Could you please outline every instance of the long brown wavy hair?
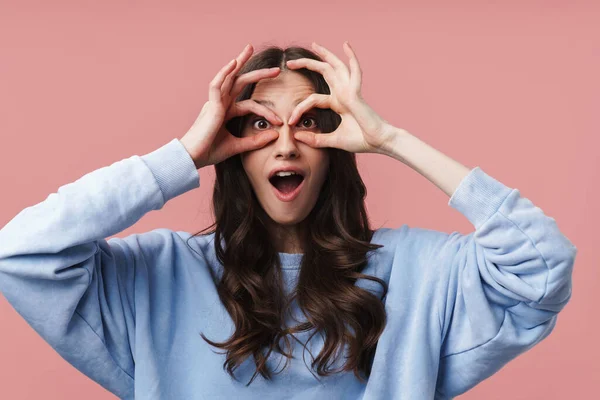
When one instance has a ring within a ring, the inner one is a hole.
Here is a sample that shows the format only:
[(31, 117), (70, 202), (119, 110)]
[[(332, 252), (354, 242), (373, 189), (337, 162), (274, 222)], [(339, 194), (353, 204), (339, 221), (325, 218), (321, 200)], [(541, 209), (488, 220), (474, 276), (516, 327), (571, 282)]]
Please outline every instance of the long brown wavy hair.
[[(223, 267), (223, 274), (217, 288), (219, 296), (235, 325), (235, 333), (221, 344), (200, 336), (211, 345), (227, 351), (223, 367), (235, 379), (234, 370), (252, 354), (257, 369), (247, 385), (260, 373), (265, 379), (272, 379), (266, 361), (273, 350), (287, 357), (284, 369), (292, 355), (288, 335), (314, 329), (308, 340), (321, 331), (325, 333), (323, 348), (311, 365), (321, 377), (342, 371), (352, 371), (362, 383), (369, 376), (376, 346), (386, 324), (386, 314), (382, 301), (388, 290), (386, 282), (376, 277), (360, 273), (367, 264), (368, 253), (383, 246), (370, 243), (374, 231), (370, 229), (364, 203), (366, 188), (358, 172), (355, 154), (335, 148), (326, 148), (330, 157), (329, 172), (314, 207), (304, 222), (307, 227), (303, 242), (303, 253), (297, 285), (289, 297), (284, 294), (280, 259), (266, 229), (270, 219), (258, 201), (238, 155), (215, 165), (216, 177), (212, 201), (215, 223), (194, 235), (213, 233), (216, 256)], [(318, 55), (303, 47), (282, 48), (270, 46), (252, 56), (237, 74), (264, 68), (279, 67), (286, 70), (286, 60), (308, 58), (323, 61)], [(315, 108), (316, 118), (322, 133), (333, 132), (341, 121), (341, 117), (331, 110)], [(282, 328), (286, 312), (294, 299), (307, 318), (305, 322), (293, 327)], [(331, 94), (322, 74), (303, 68), (290, 71), (302, 74), (311, 81), (316, 93)], [(346, 345), (349, 349), (346, 362), (338, 370), (329, 370), (330, 358)], [(361, 277), (383, 285), (382, 298), (354, 284)], [(248, 116), (240, 116), (226, 122), (226, 128), (234, 135), (239, 136)], [(236, 101), (250, 99), (256, 84), (246, 85)], [(280, 340), (285, 340), (287, 353), (280, 347)]]

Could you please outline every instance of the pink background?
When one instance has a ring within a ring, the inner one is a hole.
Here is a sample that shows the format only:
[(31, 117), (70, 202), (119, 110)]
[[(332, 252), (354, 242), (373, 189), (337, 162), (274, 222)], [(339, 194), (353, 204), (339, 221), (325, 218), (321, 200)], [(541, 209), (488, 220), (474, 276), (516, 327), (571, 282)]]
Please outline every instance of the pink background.
[[(580, 250), (575, 265), (573, 298), (559, 317), (557, 328), (548, 338), (460, 398), (469, 399), (545, 399), (586, 398), (597, 391), (599, 348), (598, 342), (600, 291), (598, 244), (600, 162), (599, 149), (600, 67), (600, 3), (589, 1), (516, 1), (512, 2), (434, 1), (240, 1), (236, 2), (146, 1), (126, 5), (124, 1), (0, 1), (0, 179), (2, 185), (0, 227), (22, 209), (43, 200), (59, 187), (91, 171), (135, 154), (144, 154), (187, 132), (207, 98), (207, 85), (218, 70), (250, 42), (258, 49), (267, 44), (309, 46), (312, 39), (327, 47), (346, 62), (341, 43), (349, 39), (363, 67), (363, 95), (370, 105), (392, 124), (405, 129), (468, 167), (478, 166), (508, 186), (515, 188), (556, 220), (560, 228)], [(59, 357), (0, 296), (0, 399), (106, 399), (115, 397)], [(464, 216), (447, 205), (448, 196), (423, 177), (396, 160), (378, 155), (357, 156), (368, 191), (368, 207), (374, 226), (398, 227), (403, 223), (437, 230), (471, 232), (474, 228)], [(210, 223), (209, 209), (214, 175), (211, 167), (201, 170), (201, 187), (173, 200), (117, 236), (163, 227), (196, 232)]]

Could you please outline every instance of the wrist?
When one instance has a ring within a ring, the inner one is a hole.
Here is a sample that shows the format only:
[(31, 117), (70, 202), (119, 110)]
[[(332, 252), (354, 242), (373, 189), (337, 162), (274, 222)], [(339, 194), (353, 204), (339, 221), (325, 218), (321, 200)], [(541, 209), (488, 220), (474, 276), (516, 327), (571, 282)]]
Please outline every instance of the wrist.
[(409, 139), (412, 135), (407, 131), (403, 129), (393, 126), (387, 123), (384, 128), (385, 135), (383, 136), (387, 138), (383, 143), (380, 149), (379, 153), (383, 154), (402, 161), (402, 150), (403, 146), (402, 143)]
[(201, 161), (199, 157), (195, 156), (195, 155), (191, 147), (186, 143), (185, 138), (180, 138), (182, 139), (178, 139), (188, 153), (193, 161), (196, 168), (197, 169), (201, 169), (204, 165)]

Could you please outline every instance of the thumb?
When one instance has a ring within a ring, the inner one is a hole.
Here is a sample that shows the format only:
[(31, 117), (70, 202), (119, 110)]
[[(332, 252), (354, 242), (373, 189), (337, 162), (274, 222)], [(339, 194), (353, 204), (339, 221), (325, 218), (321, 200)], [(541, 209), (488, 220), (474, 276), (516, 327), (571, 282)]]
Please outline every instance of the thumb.
[(235, 142), (235, 154), (255, 150), (261, 148), (270, 142), (278, 138), (279, 132), (274, 130), (270, 130), (259, 134), (242, 138), (238, 138)]
[(334, 133), (324, 134), (316, 134), (312, 132), (297, 132), (294, 134), (294, 138), (310, 146), (315, 148), (332, 147), (336, 147), (335, 142), (336, 137)]

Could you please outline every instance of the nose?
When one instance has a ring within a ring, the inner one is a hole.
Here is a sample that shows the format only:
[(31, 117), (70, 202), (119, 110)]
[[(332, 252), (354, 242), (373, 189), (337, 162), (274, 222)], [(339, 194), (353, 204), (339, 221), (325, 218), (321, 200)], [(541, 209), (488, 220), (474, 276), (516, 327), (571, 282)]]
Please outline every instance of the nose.
[(284, 125), (278, 126), (279, 136), (274, 143), (275, 148), (274, 153), (276, 158), (296, 158), (299, 156), (299, 152), (297, 142), (294, 137), (294, 129), (286, 123), (282, 124)]

